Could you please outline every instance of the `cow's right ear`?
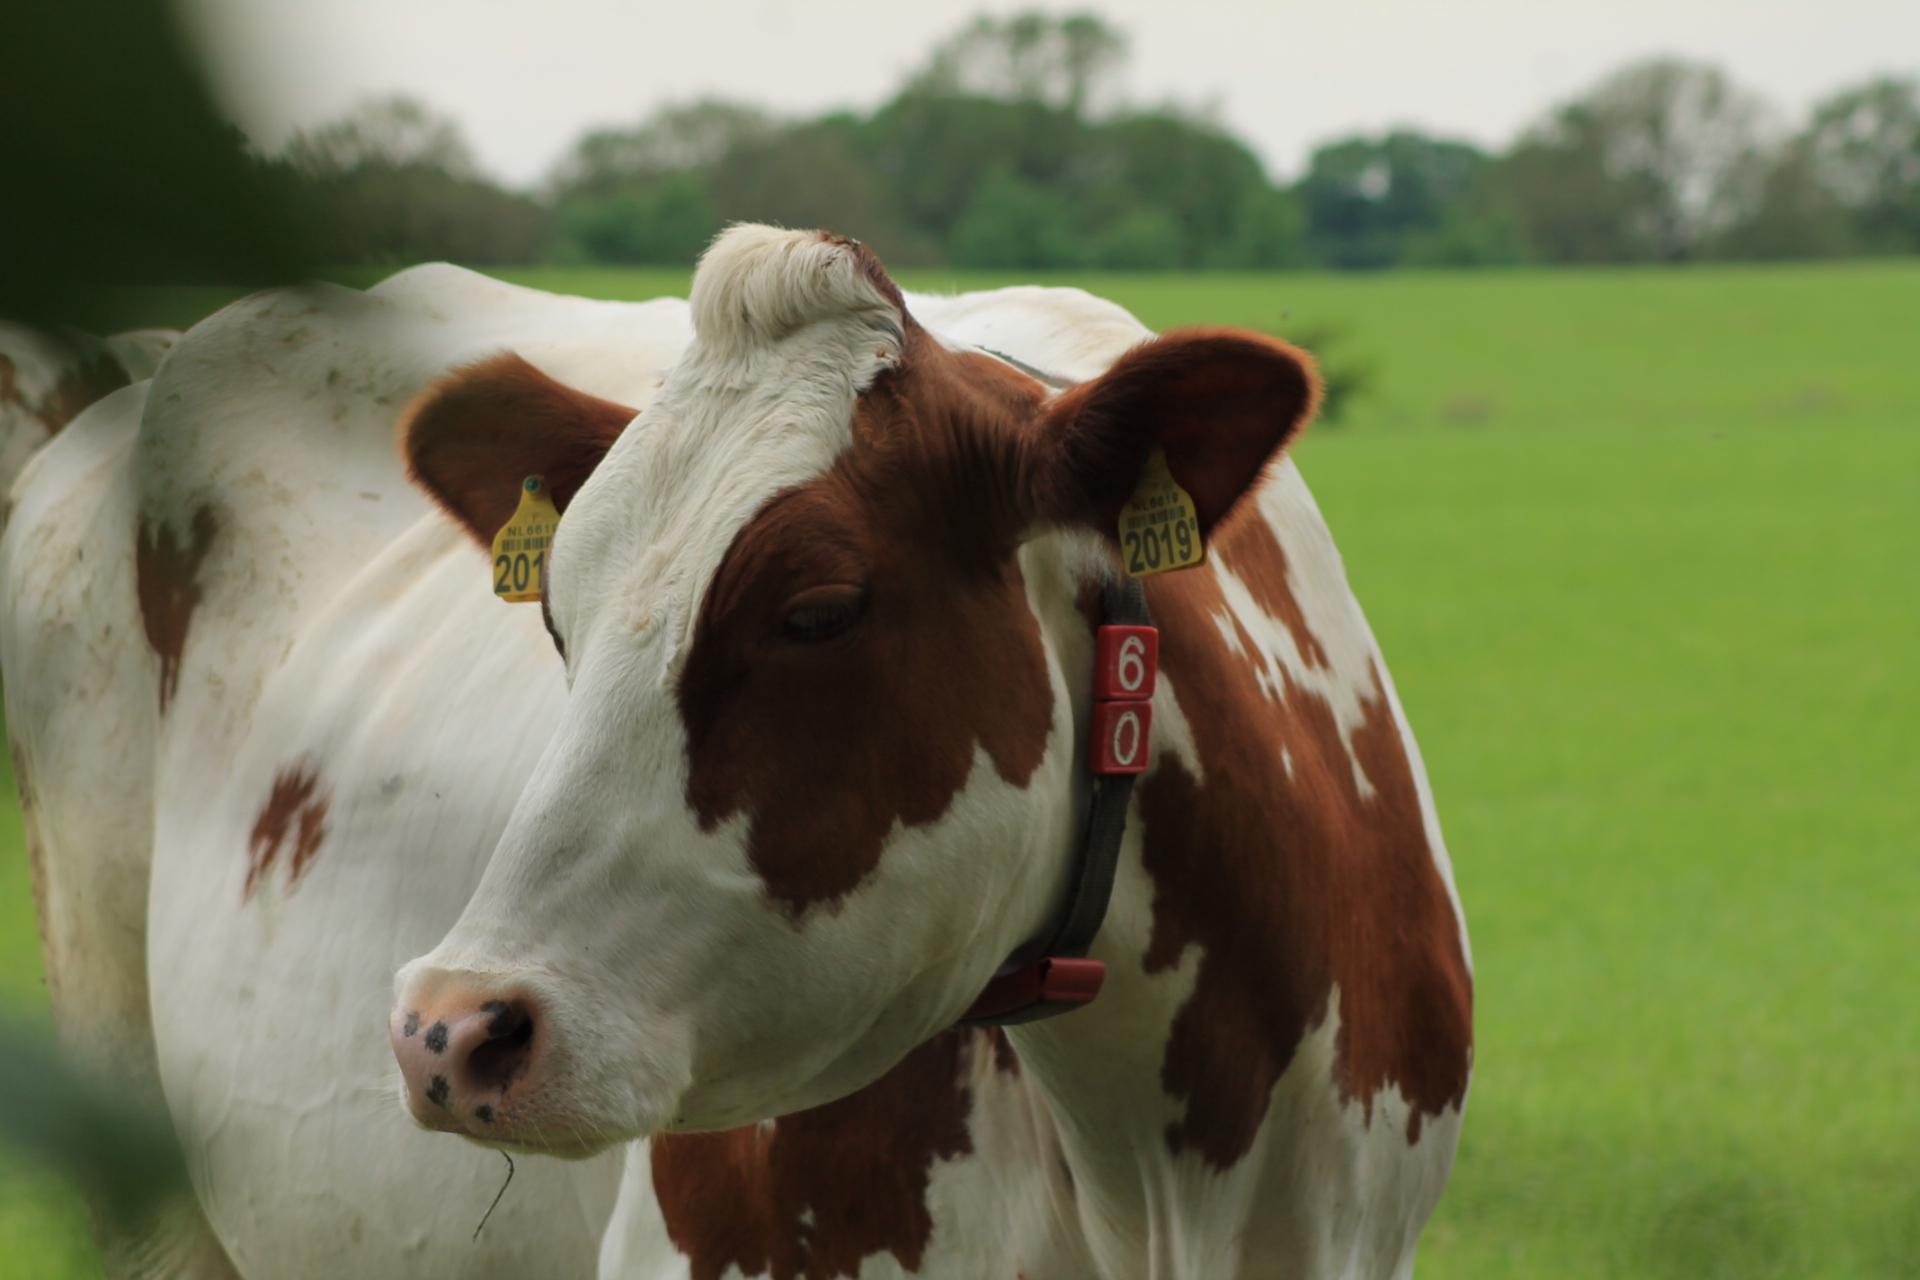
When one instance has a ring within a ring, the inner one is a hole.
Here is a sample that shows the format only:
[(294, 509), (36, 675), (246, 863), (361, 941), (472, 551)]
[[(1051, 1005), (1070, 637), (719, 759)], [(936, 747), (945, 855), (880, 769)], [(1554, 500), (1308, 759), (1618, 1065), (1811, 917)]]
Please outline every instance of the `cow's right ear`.
[(1122, 508), (1140, 484), (1151, 450), (1163, 451), (1170, 476), (1192, 499), (1201, 535), (1209, 535), (1313, 415), (1320, 397), (1320, 382), (1310, 356), (1282, 341), (1238, 329), (1189, 329), (1148, 341), (1121, 356), (1104, 375), (1063, 392), (1041, 413), (1031, 438), (1030, 507), (1043, 523), (1087, 525), (1114, 540)]
[(411, 476), (485, 548), (517, 509), (522, 482), (530, 475), (541, 475), (557, 508), (562, 512), (637, 411), (572, 389), (550, 378), (518, 355), (505, 354), (451, 371), (429, 387), (411, 406), (401, 425), (402, 444)]

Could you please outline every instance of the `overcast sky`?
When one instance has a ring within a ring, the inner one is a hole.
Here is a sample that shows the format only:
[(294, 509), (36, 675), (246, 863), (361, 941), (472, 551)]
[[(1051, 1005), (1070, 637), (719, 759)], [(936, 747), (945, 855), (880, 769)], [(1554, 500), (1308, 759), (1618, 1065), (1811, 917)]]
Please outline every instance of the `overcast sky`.
[[(586, 126), (635, 121), (663, 102), (715, 94), (795, 113), (878, 104), (933, 44), (981, 9), (1003, 13), (1036, 6), (914, 0), (187, 0), (230, 108), (256, 142), (272, 147), (293, 128), (325, 121), (366, 96), (404, 91), (459, 119), (484, 167), (515, 184), (533, 184)], [(1717, 62), (1794, 118), (1815, 98), (1874, 73), (1920, 73), (1920, 0), (1142, 0), (1094, 0), (1049, 10), (1094, 10), (1132, 37), (1126, 85), (1130, 99), (1208, 104), (1281, 175), (1296, 175), (1313, 145), (1336, 136), (1402, 124), (1500, 146), (1543, 110), (1632, 58), (1673, 53)]]

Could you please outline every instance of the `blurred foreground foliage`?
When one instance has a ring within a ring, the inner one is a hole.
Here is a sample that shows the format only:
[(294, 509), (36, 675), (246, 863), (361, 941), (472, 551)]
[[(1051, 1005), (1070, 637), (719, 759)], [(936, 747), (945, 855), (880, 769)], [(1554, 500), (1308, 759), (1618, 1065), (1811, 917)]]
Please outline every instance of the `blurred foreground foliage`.
[(0, 193), (0, 315), (26, 320), (95, 323), (102, 310), (101, 289), (126, 285), (271, 283), (299, 277), (304, 259), (292, 205), (245, 153), (241, 135), (219, 117), (163, 0), (0, 0)]

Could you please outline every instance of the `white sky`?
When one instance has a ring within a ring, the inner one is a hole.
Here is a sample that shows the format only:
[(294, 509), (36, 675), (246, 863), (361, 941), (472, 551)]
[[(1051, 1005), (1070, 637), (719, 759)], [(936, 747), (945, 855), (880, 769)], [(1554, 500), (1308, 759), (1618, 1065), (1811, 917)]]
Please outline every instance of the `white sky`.
[(799, 114), (836, 106), (870, 107), (885, 99), (934, 42), (979, 11), (1092, 9), (1132, 36), (1128, 97), (1208, 104), (1281, 175), (1297, 174), (1314, 144), (1348, 133), (1404, 124), (1497, 147), (1545, 109), (1633, 57), (1674, 53), (1714, 61), (1794, 118), (1814, 99), (1875, 72), (1920, 73), (1920, 0), (1160, 0), (1084, 0), (1059, 6), (936, 0), (184, 0), (206, 39), (228, 105), (257, 143), (274, 146), (290, 129), (329, 120), (365, 96), (405, 91), (458, 118), (484, 167), (515, 184), (533, 184), (586, 126), (635, 121), (661, 102), (715, 94)]

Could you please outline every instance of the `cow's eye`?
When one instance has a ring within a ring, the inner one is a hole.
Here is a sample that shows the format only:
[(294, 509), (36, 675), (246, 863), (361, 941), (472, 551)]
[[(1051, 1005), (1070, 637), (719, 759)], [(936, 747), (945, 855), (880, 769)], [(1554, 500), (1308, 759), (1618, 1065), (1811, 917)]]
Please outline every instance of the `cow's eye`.
[(800, 642), (815, 642), (831, 639), (849, 630), (865, 612), (869, 593), (865, 587), (853, 584), (827, 584), (802, 590), (788, 601), (781, 626), (783, 638)]

